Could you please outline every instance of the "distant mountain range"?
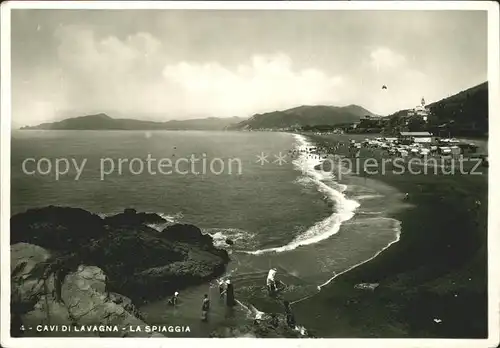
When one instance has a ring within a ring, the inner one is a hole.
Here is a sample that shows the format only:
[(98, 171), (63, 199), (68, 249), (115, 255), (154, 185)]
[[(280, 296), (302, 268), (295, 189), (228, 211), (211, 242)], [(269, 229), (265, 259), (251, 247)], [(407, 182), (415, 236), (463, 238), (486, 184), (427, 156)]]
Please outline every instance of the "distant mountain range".
[[(59, 122), (45, 123), (36, 126), (20, 128), (23, 129), (70, 130), (226, 130), (249, 130), (284, 129), (320, 126), (324, 127), (357, 123), (366, 116), (371, 116), (370, 122), (380, 123), (385, 132), (393, 133), (408, 128), (406, 116), (409, 109), (402, 110), (385, 117), (381, 117), (360, 106), (352, 104), (344, 107), (320, 105), (305, 105), (285, 110), (256, 114), (247, 119), (242, 117), (218, 118), (214, 117), (184, 120), (175, 120), (160, 122), (121, 118), (113, 118), (103, 113), (65, 119)], [(408, 125), (415, 130), (424, 127), (428, 130), (438, 133), (443, 131), (458, 135), (475, 135), (482, 136), (488, 133), (488, 82), (478, 85), (428, 105), (431, 112), (428, 124), (418, 124)]]
[(180, 120), (174, 120), (163, 122), (148, 121), (132, 119), (126, 119), (122, 118), (116, 119), (109, 116), (103, 113), (98, 114), (83, 116), (65, 119), (59, 122), (45, 123), (35, 126), (22, 127), (21, 130), (222, 130), (233, 124), (241, 122), (244, 118), (237, 117), (225, 118), (217, 118), (213, 117), (200, 119)]
[(246, 130), (271, 129), (279, 129), (292, 127), (296, 127), (320, 125), (331, 125), (356, 122), (366, 115), (373, 116), (378, 116), (360, 106), (356, 105), (351, 105), (342, 107), (321, 105), (316, 105), (312, 106), (306, 105), (282, 111), (275, 111), (261, 114), (257, 114), (241, 122), (230, 127), (231, 129)]

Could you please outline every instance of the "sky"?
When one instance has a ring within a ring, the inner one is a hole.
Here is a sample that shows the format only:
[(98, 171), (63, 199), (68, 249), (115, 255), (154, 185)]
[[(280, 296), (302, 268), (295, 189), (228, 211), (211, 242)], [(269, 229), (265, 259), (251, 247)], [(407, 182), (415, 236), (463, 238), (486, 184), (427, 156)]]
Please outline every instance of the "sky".
[(34, 125), (70, 117), (104, 112), (111, 116), (155, 120), (183, 119), (209, 117), (249, 117), (256, 113), (285, 109), (301, 105), (360, 105), (374, 113), (384, 115), (419, 104), (423, 96), (429, 103), (451, 95), (487, 80), (487, 11), (313, 11), (161, 10), (12, 10), (12, 118), (14, 126)]

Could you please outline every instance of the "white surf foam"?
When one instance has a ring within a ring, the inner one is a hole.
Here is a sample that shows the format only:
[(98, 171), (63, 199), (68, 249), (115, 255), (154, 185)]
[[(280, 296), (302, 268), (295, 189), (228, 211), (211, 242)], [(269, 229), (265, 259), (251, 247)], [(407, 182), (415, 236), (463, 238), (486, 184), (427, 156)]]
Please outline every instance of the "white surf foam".
[(122, 212), (121, 211), (114, 213), (106, 213), (100, 212), (95, 214), (97, 215), (102, 219), (104, 219), (111, 216), (117, 215), (118, 214)]
[(157, 213), (160, 217), (161, 217), (167, 221), (172, 223), (176, 223), (180, 221), (183, 217), (183, 216), (182, 212), (179, 212), (175, 214)]
[(384, 198), (384, 196), (379, 194), (365, 194), (367, 195), (362, 195), (356, 196), (356, 199), (359, 200), (364, 200), (380, 198)]
[[(354, 200), (347, 199), (343, 193), (346, 190), (347, 186), (333, 182), (334, 177), (332, 173), (315, 169), (316, 166), (322, 163), (322, 160), (308, 155), (307, 149), (313, 146), (301, 135), (294, 134), (298, 143), (297, 151), (301, 154), (293, 163), (296, 169), (302, 171), (302, 173), (315, 183), (319, 191), (325, 195), (328, 199), (334, 203), (334, 210), (332, 215), (317, 223), (286, 245), (279, 247), (264, 249), (253, 251), (246, 251), (246, 253), (255, 255), (272, 252), (282, 252), (295, 249), (300, 246), (308, 245), (316, 243), (326, 239), (338, 232), (342, 223), (350, 219), (354, 216), (354, 211), (359, 207), (359, 203)], [(326, 180), (330, 185), (326, 184)]]
[(183, 213), (179, 212), (175, 214), (160, 213), (152, 212), (147, 212), (150, 213), (155, 213), (159, 215), (162, 218), (166, 220), (166, 222), (151, 224), (147, 224), (147, 226), (152, 228), (160, 232), (165, 228), (170, 225), (177, 223), (179, 223), (183, 217)]
[(235, 243), (238, 248), (244, 247), (245, 248), (255, 246), (255, 234), (241, 229), (233, 228), (210, 228), (202, 230), (213, 238), (215, 246), (224, 248), (228, 246), (225, 240), (229, 239)]

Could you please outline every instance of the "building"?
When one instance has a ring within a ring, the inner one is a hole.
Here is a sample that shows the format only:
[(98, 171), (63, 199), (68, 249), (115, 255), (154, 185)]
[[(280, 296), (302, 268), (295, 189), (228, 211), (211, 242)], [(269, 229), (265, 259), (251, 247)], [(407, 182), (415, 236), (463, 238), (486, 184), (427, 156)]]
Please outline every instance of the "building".
[(423, 119), (426, 122), (430, 113), (429, 107), (428, 109), (425, 104), (425, 100), (422, 96), (421, 103), (421, 104), (412, 109), (409, 110), (407, 116), (410, 118), (415, 117), (419, 117)]
[(400, 142), (405, 143), (431, 143), (432, 141), (432, 134), (428, 132), (400, 132), (398, 138)]

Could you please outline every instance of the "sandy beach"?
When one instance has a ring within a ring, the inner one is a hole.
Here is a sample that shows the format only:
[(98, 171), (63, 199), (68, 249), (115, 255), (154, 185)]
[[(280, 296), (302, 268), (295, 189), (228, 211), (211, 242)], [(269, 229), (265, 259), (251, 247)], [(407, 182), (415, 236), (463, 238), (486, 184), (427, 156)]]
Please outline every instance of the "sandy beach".
[[(448, 337), (487, 337), (487, 189), (488, 175), (487, 168), (481, 167), (482, 175), (469, 175), (457, 173), (453, 175), (437, 174), (432, 173), (416, 175), (410, 173), (396, 174), (391, 173), (367, 175), (367, 184), (378, 182), (392, 187), (402, 193), (408, 193), (409, 198), (405, 207), (393, 213), (393, 217), (402, 222), (401, 239), (382, 252), (375, 258), (337, 277), (313, 297), (295, 304), (296, 317), (306, 326), (314, 322), (319, 337), (427, 337), (431, 338)], [(336, 135), (305, 135), (319, 146), (332, 146), (342, 143), (348, 143), (352, 136)], [(379, 149), (362, 149), (360, 157), (362, 165), (367, 158), (382, 159), (383, 155)], [(373, 291), (353, 289), (357, 283), (379, 283), (378, 287)], [(337, 146), (336, 154), (346, 154), (348, 146)], [(305, 314), (315, 312), (315, 316)]]

